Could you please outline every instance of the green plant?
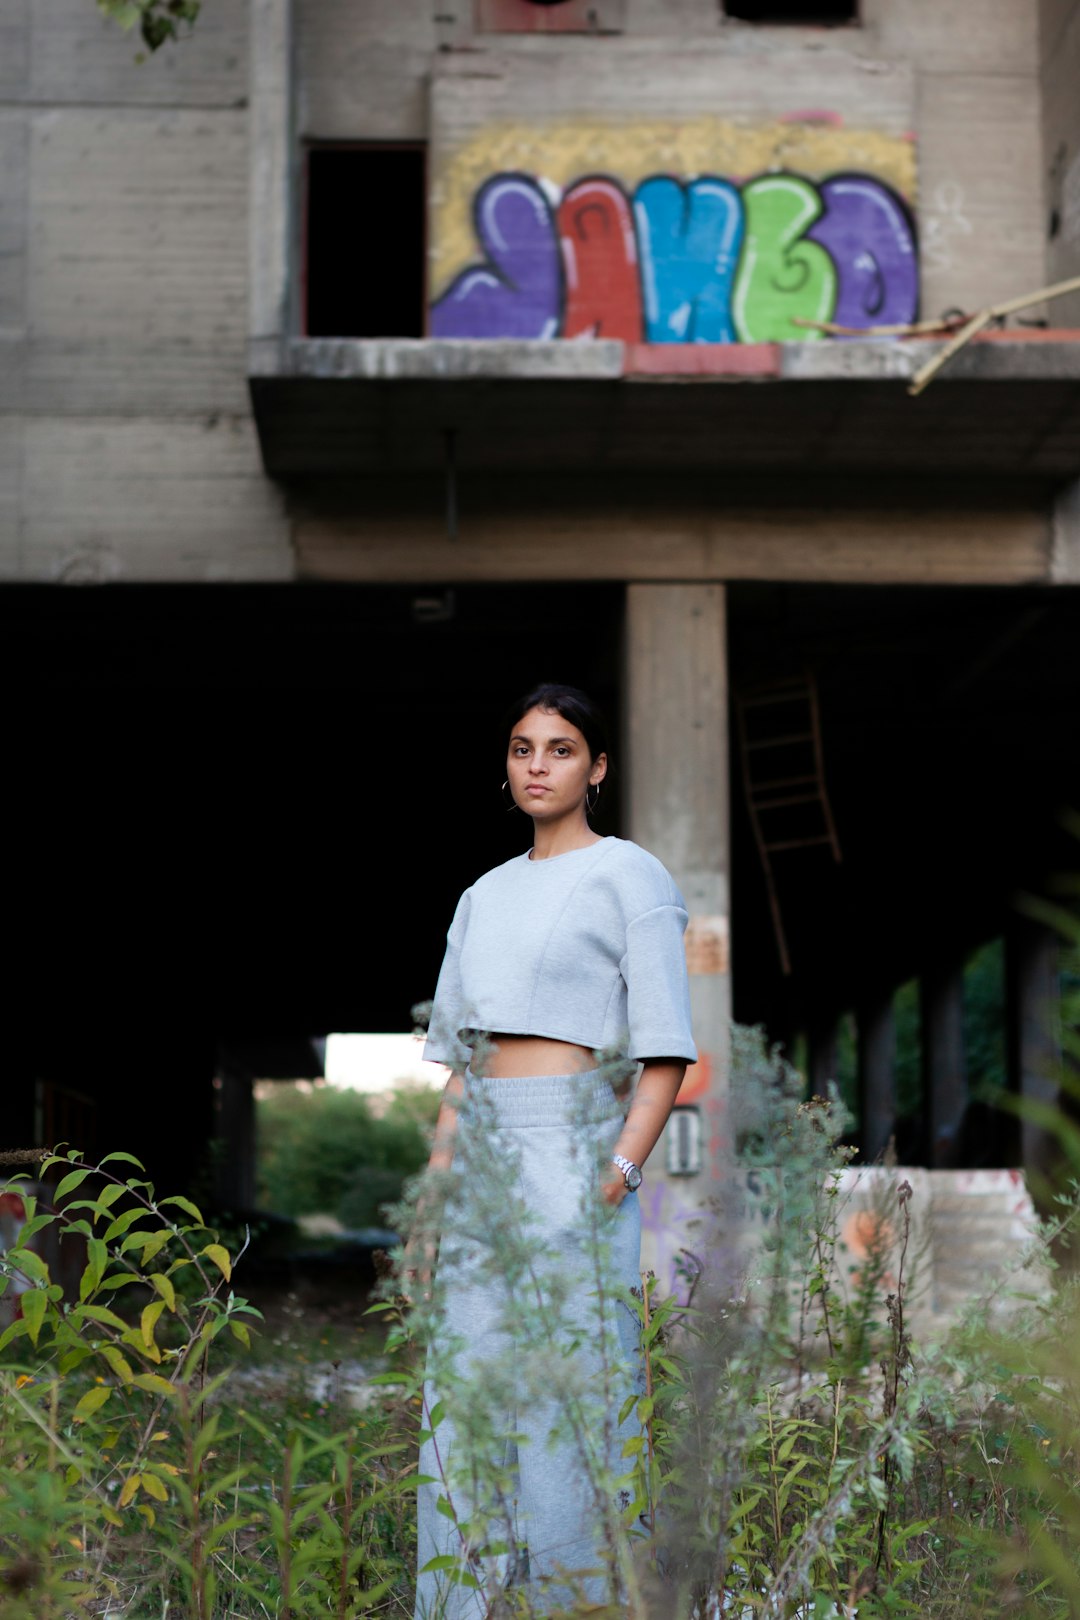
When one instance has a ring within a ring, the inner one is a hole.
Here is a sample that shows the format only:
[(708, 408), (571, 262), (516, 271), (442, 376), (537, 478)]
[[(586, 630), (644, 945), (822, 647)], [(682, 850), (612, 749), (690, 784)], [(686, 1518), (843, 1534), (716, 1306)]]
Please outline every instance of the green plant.
[(137, 28), (147, 51), (154, 52), (170, 40), (174, 41), (182, 38), (182, 31), (193, 27), (201, 10), (201, 0), (97, 0), (98, 8), (108, 19), (127, 32)]
[[(159, 1198), (143, 1174), (121, 1177), (121, 1167), (143, 1168), (127, 1154), (113, 1153), (94, 1166), (73, 1153), (45, 1157), (40, 1174), (63, 1172), (48, 1205), (13, 1183), (27, 1211), (18, 1246), (0, 1257), (0, 1293), (21, 1286), (19, 1315), (0, 1337), (0, 1612), (6, 1620), (61, 1620), (102, 1609), (141, 1620), (173, 1608), (193, 1620), (213, 1620), (217, 1615), (350, 1616), (374, 1612), (408, 1580), (409, 1525), (400, 1503), (408, 1495), (408, 1414), (385, 1408), (322, 1428), (292, 1418), (283, 1435), (229, 1394), (249, 1343), (249, 1322), (259, 1314), (231, 1288), (234, 1259), (190, 1200), (180, 1195)], [(32, 1242), (47, 1238), (84, 1253), (77, 1300), (67, 1300)]]

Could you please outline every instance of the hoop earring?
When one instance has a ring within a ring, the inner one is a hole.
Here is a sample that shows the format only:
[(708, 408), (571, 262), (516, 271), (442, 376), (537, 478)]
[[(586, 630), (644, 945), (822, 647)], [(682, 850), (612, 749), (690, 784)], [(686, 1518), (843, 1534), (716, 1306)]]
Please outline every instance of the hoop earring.
[[(504, 801), (504, 808), (508, 814), (520, 809), (511, 794), (511, 802), (507, 806)], [(502, 786), (503, 793), (507, 792), (510, 786), (507, 779)]]
[(600, 796), (600, 783), (592, 785), (595, 795), (590, 803), (587, 789), (586, 795), (586, 808), (587, 814), (591, 814), (595, 812)]

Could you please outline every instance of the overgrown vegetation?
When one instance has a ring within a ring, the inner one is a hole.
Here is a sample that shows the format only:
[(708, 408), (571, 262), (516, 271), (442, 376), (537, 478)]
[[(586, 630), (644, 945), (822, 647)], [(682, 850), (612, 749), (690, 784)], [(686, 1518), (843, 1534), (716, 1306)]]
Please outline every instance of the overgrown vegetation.
[(201, 10), (202, 0), (97, 0), (99, 10), (126, 33), (136, 29), (147, 51), (154, 52), (169, 41), (175, 41), (185, 36), (195, 24)]
[(421, 1170), (428, 1156), (428, 1137), (438, 1111), (439, 1093), (428, 1087), (404, 1085), (374, 1105), (365, 1093), (326, 1086), (302, 1089), (276, 1085), (258, 1104), (259, 1193), (262, 1206), (289, 1216), (330, 1212), (349, 1228), (385, 1225), (384, 1208), (399, 1201), (407, 1178)]
[[(609, 1607), (563, 1611), (664, 1620), (909, 1616), (1067, 1618), (1080, 1614), (1080, 1286), (1066, 1269), (1046, 1297), (1021, 1298), (1000, 1287), (993, 1306), (976, 1307), (936, 1346), (911, 1340), (912, 1192), (884, 1171), (871, 1242), (853, 1278), (838, 1243), (844, 1207), (843, 1111), (837, 1099), (803, 1103), (800, 1078), (752, 1031), (737, 1034), (736, 1126), (740, 1159), (693, 1245), (704, 1261), (687, 1306), (659, 1298), (649, 1280), (634, 1303), (645, 1341), (644, 1384), (631, 1398), (637, 1424), (612, 1483), (627, 1491), (609, 1556)], [(299, 1385), (281, 1424), (253, 1397), (246, 1340), (258, 1323), (233, 1283), (236, 1264), (187, 1199), (159, 1199), (140, 1168), (113, 1154), (98, 1169), (66, 1154), (44, 1167), (59, 1183), (0, 1264), (1, 1288), (23, 1287), (20, 1319), (0, 1337), (0, 1613), (4, 1620), (61, 1620), (80, 1615), (216, 1620), (412, 1614), (417, 1427), (438, 1433), (444, 1414), (423, 1407), (424, 1306), (405, 1310), (391, 1284), (374, 1320), (388, 1325), (389, 1362), (373, 1377), (363, 1410), (315, 1406)], [(1059, 1118), (1059, 1138), (1073, 1177), (1036, 1246), (1051, 1269), (1076, 1223), (1080, 1130)], [(77, 1300), (65, 1299), (36, 1248), (57, 1235), (84, 1254)], [(534, 1587), (500, 1595), (491, 1615), (540, 1614)], [(1080, 1057), (1080, 1005), (1068, 1006), (1068, 1041)], [(531, 1321), (560, 1355), (560, 1320)]]

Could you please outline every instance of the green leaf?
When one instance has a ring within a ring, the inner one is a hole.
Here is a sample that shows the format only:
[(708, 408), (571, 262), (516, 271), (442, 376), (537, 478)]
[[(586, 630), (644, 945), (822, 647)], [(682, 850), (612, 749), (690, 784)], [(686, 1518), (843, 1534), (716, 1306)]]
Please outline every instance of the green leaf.
[(102, 1240), (108, 1243), (112, 1241), (117, 1237), (125, 1234), (135, 1221), (149, 1213), (141, 1208), (136, 1207), (125, 1211), (116, 1217), (102, 1235)]
[(211, 1260), (222, 1273), (226, 1281), (231, 1280), (231, 1258), (227, 1250), (223, 1245), (213, 1243), (205, 1246), (201, 1253)]
[(174, 1233), (166, 1229), (154, 1233), (146, 1234), (139, 1232), (129, 1234), (121, 1246), (122, 1253), (130, 1247), (135, 1248), (142, 1244), (141, 1264), (145, 1267), (172, 1239)]
[(43, 1214), (34, 1216), (23, 1224), (19, 1231), (18, 1236), (20, 1246), (25, 1246), (36, 1233), (56, 1220), (57, 1216), (53, 1214)]
[(85, 1393), (78, 1402), (73, 1413), (73, 1420), (77, 1422), (84, 1422), (101, 1408), (110, 1399), (112, 1392), (111, 1387), (98, 1385)]
[(133, 1385), (150, 1393), (162, 1394), (170, 1397), (176, 1394), (176, 1388), (161, 1375), (154, 1373), (136, 1374), (131, 1381)]
[(90, 1238), (87, 1243), (88, 1263), (82, 1274), (79, 1293), (80, 1301), (85, 1301), (96, 1291), (101, 1281), (107, 1263), (108, 1255), (106, 1246), (100, 1238)]
[(159, 1200), (159, 1208), (171, 1204), (178, 1206), (201, 1226), (205, 1225), (202, 1214), (196, 1205), (186, 1198), (180, 1195), (171, 1195)]
[(98, 1210), (103, 1214), (127, 1191), (126, 1187), (121, 1183), (112, 1183), (103, 1189), (97, 1201)]
[(115, 1313), (104, 1307), (92, 1305), (82, 1305), (76, 1307), (72, 1310), (70, 1318), (73, 1322), (83, 1319), (90, 1319), (115, 1328), (122, 1332), (126, 1330), (128, 1324)]
[(160, 1502), (168, 1502), (168, 1492), (162, 1480), (155, 1474), (145, 1470), (141, 1475), (142, 1489), (149, 1495)]
[(92, 1167), (84, 1167), (71, 1172), (62, 1179), (56, 1189), (53, 1200), (57, 1202), (79, 1187), (82, 1183), (92, 1172)]
[(29, 1331), (29, 1324), (24, 1317), (20, 1317), (10, 1324), (0, 1335), (0, 1352), (16, 1338), (26, 1335)]
[(28, 1325), (28, 1332), (32, 1342), (36, 1348), (42, 1323), (44, 1319), (48, 1303), (46, 1295), (43, 1290), (33, 1289), (24, 1293), (21, 1297), (22, 1316)]
[(234, 1320), (230, 1320), (230, 1329), (235, 1338), (245, 1346), (249, 1350), (251, 1346), (250, 1334), (246, 1324)]
[(437, 1555), (427, 1562), (419, 1573), (427, 1573), (456, 1568), (461, 1560), (451, 1555)]
[(48, 1267), (44, 1260), (35, 1252), (18, 1247), (7, 1252), (5, 1259), (10, 1266), (32, 1282), (48, 1284), (51, 1280)]
[(171, 1313), (176, 1311), (176, 1298), (174, 1286), (167, 1276), (160, 1273), (153, 1273), (149, 1279), (155, 1290), (161, 1297), (162, 1302), (167, 1306)]
[(99, 1345), (98, 1352), (107, 1362), (124, 1384), (132, 1382), (133, 1376), (130, 1364), (115, 1346), (109, 1344)]
[(145, 1171), (145, 1166), (136, 1158), (131, 1154), (121, 1151), (116, 1151), (108, 1154), (100, 1161), (101, 1167), (110, 1162), (122, 1161), (133, 1164), (139, 1169)]
[(156, 1364), (160, 1364), (162, 1357), (159, 1349), (153, 1340), (148, 1346), (144, 1340), (141, 1329), (128, 1328), (121, 1337), (121, 1343), (129, 1345), (141, 1355), (147, 1358)]
[(154, 1346), (154, 1332), (157, 1322), (165, 1307), (165, 1299), (160, 1299), (147, 1305), (141, 1313), (140, 1327), (143, 1340), (147, 1350)]

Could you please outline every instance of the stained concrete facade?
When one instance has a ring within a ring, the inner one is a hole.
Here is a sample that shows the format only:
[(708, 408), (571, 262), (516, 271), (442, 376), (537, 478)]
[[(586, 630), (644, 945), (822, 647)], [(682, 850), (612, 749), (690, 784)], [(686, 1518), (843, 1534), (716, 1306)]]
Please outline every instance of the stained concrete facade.
[[(980, 306), (1076, 268), (1073, 60), (1080, 32), (1075, 5), (994, 0), (955, 6), (865, 0), (859, 27), (767, 28), (728, 21), (713, 0), (627, 0), (617, 32), (599, 37), (478, 33), (467, 0), (437, 9), (422, 1), (358, 6), (347, 0), (298, 0), (294, 12), (264, 0), (224, 0), (204, 14), (193, 37), (136, 66), (133, 46), (82, 0), (13, 0), (0, 20), (0, 566), (6, 580), (278, 580), (295, 576), (299, 520), (262, 473), (247, 394), (247, 340), (297, 331), (298, 153), (308, 141), (429, 141), (434, 199), (444, 155), (479, 123), (585, 114), (612, 123), (713, 112), (752, 122), (816, 109), (915, 140), (922, 310)], [(294, 34), (291, 76), (283, 58), (290, 26)], [(1061, 225), (1048, 242), (1047, 219), (1056, 207)], [(373, 244), (388, 224), (372, 221)]]

